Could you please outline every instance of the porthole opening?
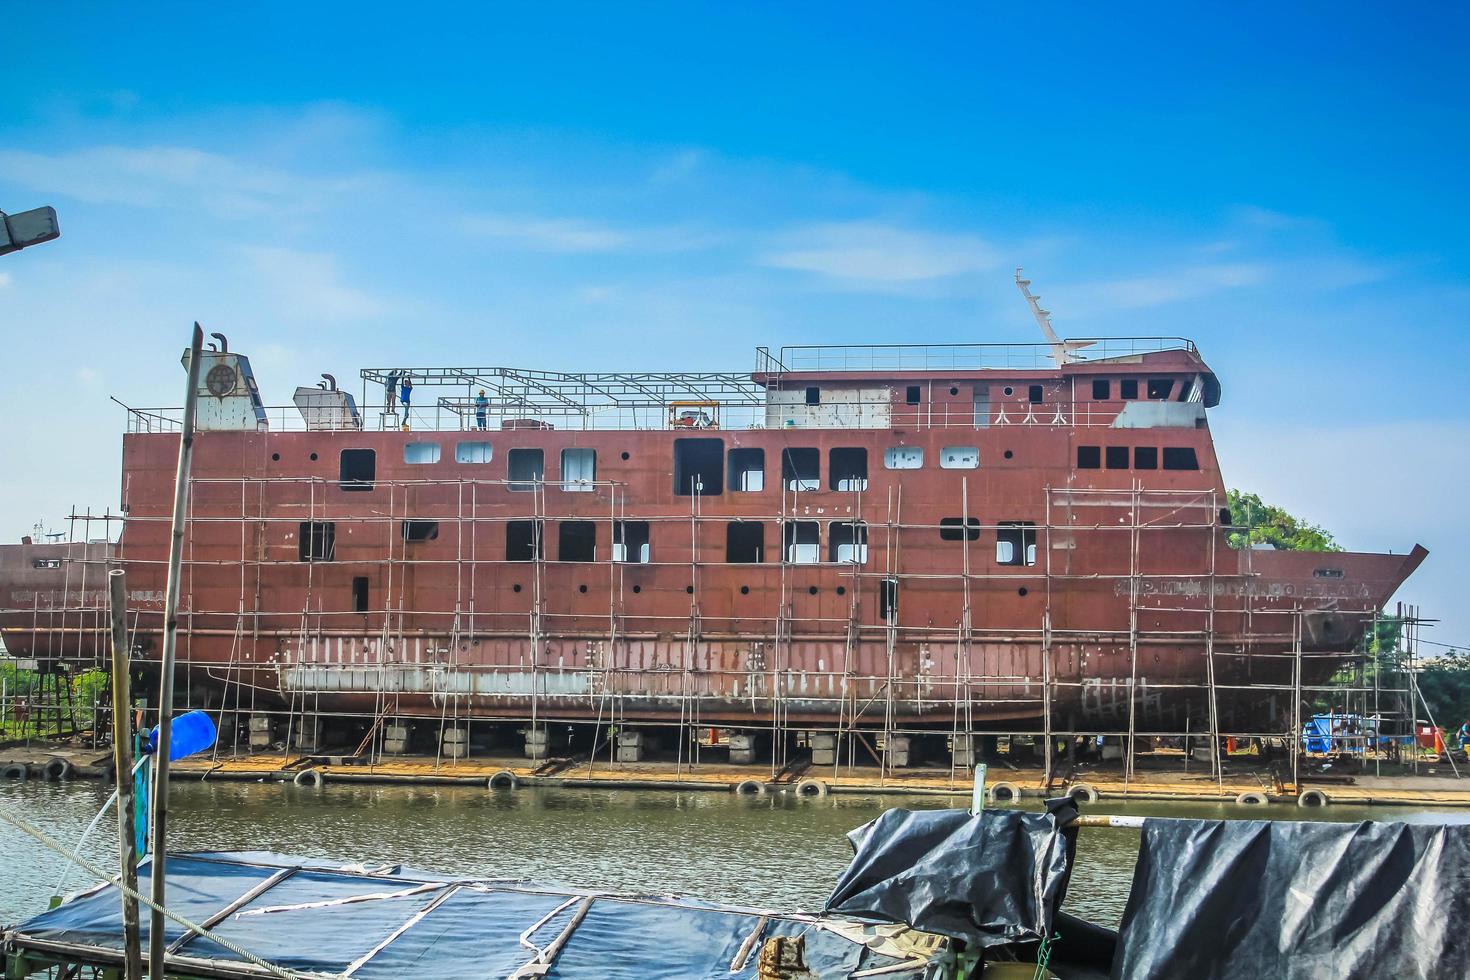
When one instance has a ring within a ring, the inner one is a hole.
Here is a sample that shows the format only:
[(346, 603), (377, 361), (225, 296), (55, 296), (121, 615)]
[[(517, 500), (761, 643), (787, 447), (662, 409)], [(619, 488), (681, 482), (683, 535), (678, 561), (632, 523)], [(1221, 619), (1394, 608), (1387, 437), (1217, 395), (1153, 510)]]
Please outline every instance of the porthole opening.
[(846, 594), (846, 588), (843, 586), (838, 586), (835, 591), (838, 596), (842, 596)]
[(1013, 458), (1013, 451), (1009, 450), (1005, 450), (1003, 454), (1005, 459), (1009, 459)]
[(280, 461), (280, 453), (273, 453), (271, 457), (272, 461)]
[(817, 595), (819, 591), (818, 586), (810, 586), (807, 592), (811, 595)]
[(1003, 389), (1003, 394), (1006, 396), (1010, 396), (1014, 394), (1014, 388), (1011, 386), (1005, 386)]
[(316, 461), (318, 458), (318, 453), (312, 452), (309, 457), (311, 461)]
[(620, 459), (624, 461), (630, 460), (630, 454), (625, 451), (620, 454)]
[(514, 593), (520, 593), (522, 590), (522, 586), (519, 584), (514, 584), (512, 588)]
[(958, 395), (959, 391), (958, 387), (951, 386), (948, 393), (952, 396)]
[(1028, 590), (1025, 586), (1018, 588), (1017, 592), (1019, 596), (1024, 597), (1028, 595)]
[(632, 588), (632, 592), (635, 594), (641, 593), (641, 585), (634, 585)]
[(743, 595), (748, 595), (750, 591), (749, 586), (740, 586), (740, 593)]
[(694, 594), (694, 586), (689, 584), (686, 588), (686, 594)]
[(586, 594), (588, 590), (587, 585), (583, 584), (578, 587), (579, 593)]

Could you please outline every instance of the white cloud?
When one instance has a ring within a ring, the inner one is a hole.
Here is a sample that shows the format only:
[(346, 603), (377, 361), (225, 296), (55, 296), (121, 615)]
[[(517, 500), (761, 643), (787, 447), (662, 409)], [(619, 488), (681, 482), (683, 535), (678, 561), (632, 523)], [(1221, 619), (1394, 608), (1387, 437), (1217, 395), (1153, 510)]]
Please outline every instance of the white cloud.
[(248, 246), (241, 249), (255, 276), (254, 284), (262, 300), (286, 320), (308, 322), (315, 321), (338, 322), (381, 317), (395, 312), (394, 305), (381, 297), (345, 282), (335, 256), (325, 253), (309, 252), (286, 248)]
[(11, 281), (11, 277), (9, 273), (5, 272), (0, 272), (0, 289), (6, 288)]
[(142, 208), (201, 209), (217, 217), (244, 218), (319, 210), (329, 196), (359, 191), (372, 182), (370, 178), (350, 175), (325, 178), (293, 173), (188, 146), (157, 146), (143, 147), (99, 146), (58, 154), (46, 154), (27, 151), (0, 151), (0, 175), (22, 186), (94, 204), (119, 204)]
[(873, 222), (857, 221), (853, 222), (812, 224), (782, 235), (772, 249), (760, 257), (761, 264), (776, 268), (814, 273), (834, 279), (881, 284), (914, 283), (994, 269), (1000, 264), (995, 248), (974, 235), (929, 232)]
[(1077, 287), (1072, 291), (1071, 299), (1083, 307), (1096, 309), (1140, 309), (1192, 299), (1224, 291), (1260, 285), (1272, 277), (1272, 267), (1257, 263), (1227, 263), (1182, 267), (1162, 274), (1097, 282)]
[(473, 235), (507, 240), (524, 247), (540, 251), (559, 252), (602, 252), (618, 250), (627, 246), (632, 241), (628, 233), (610, 227), (570, 220), (480, 214), (466, 216), (463, 223), (466, 230)]

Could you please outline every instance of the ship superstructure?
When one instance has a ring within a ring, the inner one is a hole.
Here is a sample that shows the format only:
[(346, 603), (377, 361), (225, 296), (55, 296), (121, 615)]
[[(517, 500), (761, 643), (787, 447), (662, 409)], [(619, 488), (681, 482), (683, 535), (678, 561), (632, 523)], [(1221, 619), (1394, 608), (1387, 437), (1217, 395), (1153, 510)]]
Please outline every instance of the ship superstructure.
[[(280, 706), (375, 719), (496, 720), (528, 725), (531, 740), (547, 723), (704, 726), (777, 738), (790, 731), (881, 734), (887, 753), (910, 738), (946, 734), (958, 748), (979, 732), (1034, 730), (1275, 732), (1306, 684), (1321, 682), (1425, 554), (1292, 553), (1228, 548), (1229, 510), (1208, 424), (1221, 387), (1192, 342), (1177, 338), (1087, 339), (1035, 344), (760, 348), (753, 372), (565, 373), (496, 367), (365, 368), (357, 399), (328, 376), (281, 408), (263, 406), (248, 360), (221, 340), (202, 366), (181, 601), (180, 686), (194, 701), (240, 713)], [(106, 638), (102, 564), (126, 567), (138, 658), (157, 658), (179, 421), (176, 409), (129, 409), (123, 455), (121, 536), (115, 545), (29, 545), (0, 549), (0, 623), (13, 654), (91, 660)]]

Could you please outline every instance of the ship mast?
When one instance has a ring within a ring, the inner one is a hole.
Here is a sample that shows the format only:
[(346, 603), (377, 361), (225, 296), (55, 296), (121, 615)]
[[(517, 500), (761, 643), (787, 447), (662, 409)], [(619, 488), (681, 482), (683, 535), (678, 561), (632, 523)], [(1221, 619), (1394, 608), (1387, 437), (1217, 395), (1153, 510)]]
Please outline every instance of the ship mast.
[(1051, 313), (1041, 308), (1038, 297), (1029, 291), (1031, 281), (1022, 277), (1022, 270), (1019, 266), (1016, 271), (1015, 280), (1018, 288), (1027, 301), (1038, 324), (1052, 349), (1052, 356), (1059, 368), (1076, 360), (1074, 351), (1091, 345), (1093, 341), (1065, 341), (1059, 338), (1051, 323)]

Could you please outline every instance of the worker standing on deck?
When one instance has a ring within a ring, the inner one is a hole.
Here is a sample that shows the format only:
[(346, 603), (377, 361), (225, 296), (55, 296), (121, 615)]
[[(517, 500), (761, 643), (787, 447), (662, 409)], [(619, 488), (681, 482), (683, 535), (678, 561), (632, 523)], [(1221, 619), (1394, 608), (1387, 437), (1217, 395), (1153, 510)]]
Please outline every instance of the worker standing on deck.
[(481, 389), (475, 401), (475, 409), (477, 428), (482, 431), (486, 430), (487, 425), (488, 400), (485, 389)]
[(385, 380), (385, 408), (387, 413), (393, 413), (395, 409), (396, 398), (397, 394), (397, 387), (399, 375), (396, 370), (388, 373)]

